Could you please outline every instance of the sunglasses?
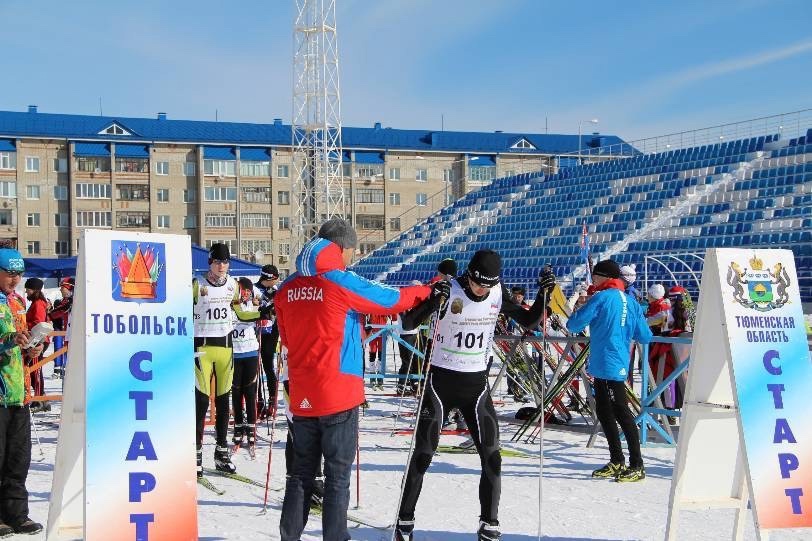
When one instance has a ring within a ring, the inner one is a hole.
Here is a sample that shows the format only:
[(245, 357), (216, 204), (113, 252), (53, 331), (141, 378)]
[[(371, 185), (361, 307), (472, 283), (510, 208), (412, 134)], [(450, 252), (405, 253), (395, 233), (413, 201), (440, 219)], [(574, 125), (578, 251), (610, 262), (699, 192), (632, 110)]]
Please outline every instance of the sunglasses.
[(15, 277), (23, 275), (23, 271), (18, 271), (10, 270), (0, 267), (0, 271), (1, 271), (7, 274), (12, 277)]
[(478, 287), (486, 289), (491, 289), (495, 286), (491, 285), (488, 285), (482, 284), (474, 280), (469, 277), (469, 282)]

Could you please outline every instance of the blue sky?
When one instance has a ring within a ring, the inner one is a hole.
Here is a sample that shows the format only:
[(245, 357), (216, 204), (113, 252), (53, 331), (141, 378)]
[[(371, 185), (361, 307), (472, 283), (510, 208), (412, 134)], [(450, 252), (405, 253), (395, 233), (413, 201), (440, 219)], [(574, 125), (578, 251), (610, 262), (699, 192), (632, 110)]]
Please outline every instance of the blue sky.
[[(457, 130), (545, 132), (545, 121), (551, 133), (577, 133), (579, 120), (598, 118), (600, 132), (619, 134), (629, 140), (812, 107), (812, 1), (790, 0), (572, 2), (528, 0), (337, 0), (343, 125), (370, 126), (377, 121), (396, 128), (437, 129)], [(213, 120), (217, 109), (220, 120), (266, 122), (278, 116), (290, 122), (294, 0), (242, 0), (229, 2), (205, 0), (85, 0), (2, 0), (3, 81), (0, 85), (0, 110), (21, 110), (34, 103), (44, 112), (98, 114), (101, 96), (104, 115), (149, 116), (164, 110), (170, 118)]]

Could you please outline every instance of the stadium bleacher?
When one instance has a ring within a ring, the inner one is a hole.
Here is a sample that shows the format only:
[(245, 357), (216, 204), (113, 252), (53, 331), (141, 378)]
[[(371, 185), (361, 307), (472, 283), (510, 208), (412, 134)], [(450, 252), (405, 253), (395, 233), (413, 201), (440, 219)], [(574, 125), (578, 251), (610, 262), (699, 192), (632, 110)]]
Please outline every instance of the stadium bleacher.
[(696, 294), (705, 250), (712, 247), (786, 248), (794, 251), (803, 302), (812, 302), (812, 128), (803, 136), (785, 141), (775, 134), (652, 154), (643, 154), (564, 168), (551, 176), (535, 173), (501, 178), (445, 208), (376, 250), (353, 267), (359, 274), (397, 285), (429, 280), (442, 257), (455, 257), (462, 266), (475, 250), (486, 247), (500, 251), (504, 262), (503, 280), (510, 284), (524, 284), (532, 291), (537, 270), (545, 263), (553, 264), (559, 276), (569, 275), (576, 281), (584, 268), (581, 246), (583, 227), (587, 228), (592, 257), (612, 257), (621, 264), (638, 264), (638, 276), (642, 276), (645, 258), (649, 282), (680, 283)]

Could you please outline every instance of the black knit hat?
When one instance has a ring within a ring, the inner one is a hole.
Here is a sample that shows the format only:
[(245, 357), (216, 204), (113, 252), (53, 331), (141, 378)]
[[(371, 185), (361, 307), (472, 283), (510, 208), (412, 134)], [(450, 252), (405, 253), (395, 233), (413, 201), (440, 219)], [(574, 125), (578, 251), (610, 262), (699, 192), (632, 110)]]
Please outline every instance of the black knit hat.
[(27, 279), (24, 285), (24, 289), (42, 290), (44, 286), (44, 282), (41, 279), (34, 277)]
[(456, 261), (452, 258), (446, 258), (441, 261), (437, 268), (438, 272), (445, 275), (456, 276), (457, 274), (457, 265)]
[(279, 278), (279, 273), (278, 268), (271, 264), (267, 264), (262, 267), (261, 270), (260, 280), (271, 280)]
[(594, 267), (592, 274), (594, 275), (606, 277), (612, 279), (617, 279), (621, 277), (620, 266), (614, 260), (609, 259), (598, 262)]
[(215, 243), (211, 245), (209, 252), (209, 261), (210, 265), (213, 260), (230, 261), (230, 253), (229, 249), (227, 245), (223, 243)]
[(468, 265), (467, 274), (471, 280), (483, 286), (492, 287), (499, 283), (501, 271), (501, 258), (498, 253), (492, 250), (479, 250), (474, 255)]

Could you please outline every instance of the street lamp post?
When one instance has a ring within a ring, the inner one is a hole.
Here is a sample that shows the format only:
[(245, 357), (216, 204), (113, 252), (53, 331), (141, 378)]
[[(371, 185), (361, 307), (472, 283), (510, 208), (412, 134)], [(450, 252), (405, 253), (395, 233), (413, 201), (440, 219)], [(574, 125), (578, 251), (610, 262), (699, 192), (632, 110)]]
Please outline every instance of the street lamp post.
[(599, 120), (596, 118), (591, 119), (579, 121), (578, 136), (578, 162), (580, 166), (581, 160), (582, 150), (582, 123), (587, 122), (593, 124), (598, 124)]

